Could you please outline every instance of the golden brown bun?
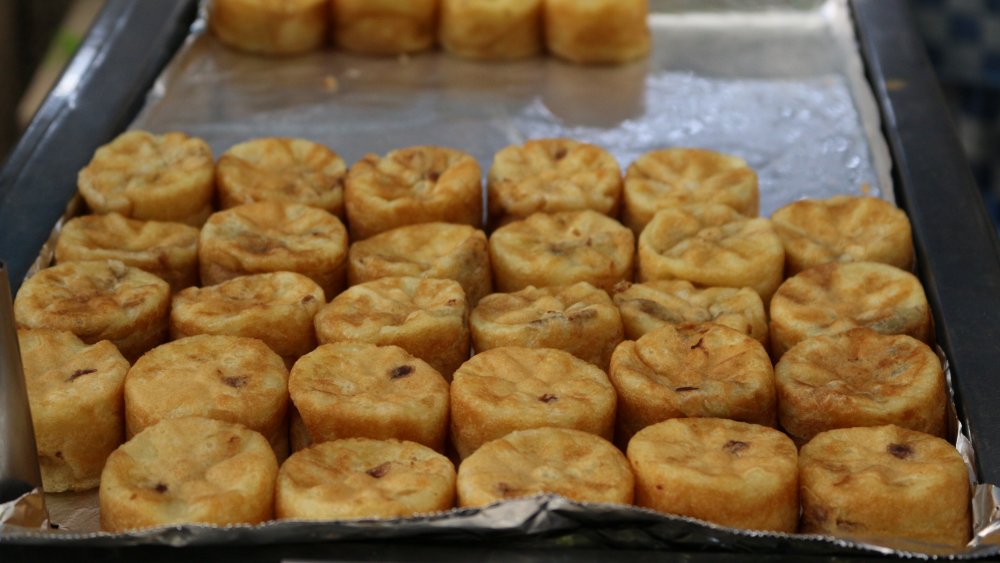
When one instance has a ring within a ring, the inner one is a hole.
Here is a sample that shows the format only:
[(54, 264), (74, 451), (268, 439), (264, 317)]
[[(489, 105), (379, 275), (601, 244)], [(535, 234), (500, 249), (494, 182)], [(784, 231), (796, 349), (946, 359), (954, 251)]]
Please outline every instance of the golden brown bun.
[(340, 47), (350, 51), (366, 54), (391, 55), (416, 52), (430, 49), (435, 43), (438, 0), (330, 0), (333, 20), (333, 41)]
[(539, 54), (542, 50), (542, 0), (442, 0), (438, 36), (442, 47), (447, 51), (467, 58), (487, 60), (505, 60), (520, 59)]
[(273, 514), (274, 486), (278, 471), (275, 455), (264, 437), (238, 424), (197, 417), (165, 420), (143, 431), (111, 454), (102, 474), (100, 493), (100, 517), (102, 530), (114, 532), (184, 523), (233, 524), (255, 524), (270, 520)]
[(304, 53), (322, 47), (327, 36), (327, 0), (213, 0), (210, 4), (209, 26), (212, 31), (223, 43), (240, 50), (253, 53), (280, 55)]
[(902, 538), (958, 548), (966, 545), (970, 538), (969, 492), (970, 488), (966, 467), (958, 451), (946, 441), (926, 434), (890, 425), (877, 427), (839, 429), (821, 433), (801, 449), (799, 461), (800, 488), (803, 511), (802, 532), (872, 540)]
[(205, 141), (175, 131), (159, 136), (144, 131), (134, 130), (125, 132), (106, 145), (98, 148), (89, 164), (78, 173), (78, 185), (81, 195), (95, 213), (117, 212), (124, 216), (137, 219), (180, 222), (195, 225), (203, 223), (205, 207), (210, 207), (214, 191), (214, 163), (211, 150)]
[(647, 22), (648, 0), (544, 0), (545, 36), (548, 50), (560, 57), (576, 63), (592, 64), (621, 63), (647, 56), (651, 47), (650, 31)]
[(607, 441), (590, 433), (571, 429), (547, 427), (516, 431), (485, 444), (461, 463), (458, 473), (457, 490), (460, 506), (482, 506), (508, 499), (546, 493), (556, 494), (581, 502), (631, 504), (633, 499), (634, 479), (628, 462), (623, 454)]
[(797, 481), (797, 453), (794, 443), (782, 433), (771, 428), (730, 420), (710, 418), (670, 419), (646, 428), (634, 436), (628, 445), (627, 454), (636, 478), (636, 504), (664, 512), (689, 516), (729, 527), (795, 533), (799, 511)]

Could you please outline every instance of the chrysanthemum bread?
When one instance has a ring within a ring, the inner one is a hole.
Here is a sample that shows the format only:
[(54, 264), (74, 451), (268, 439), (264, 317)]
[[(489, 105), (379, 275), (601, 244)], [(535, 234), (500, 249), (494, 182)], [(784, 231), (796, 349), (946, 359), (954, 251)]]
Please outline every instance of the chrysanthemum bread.
[(28, 329), (17, 332), (44, 491), (51, 493), (72, 490), (84, 490), (97, 487), (106, 459), (124, 440), (123, 384), (129, 363), (109, 341), (102, 341), (89, 347), (71, 332), (46, 329)]
[(96, 261), (66, 262), (41, 271), (24, 282), (14, 302), (14, 315), (19, 328), (47, 328), (71, 331), (88, 344), (94, 344), (103, 340), (110, 340), (131, 362), (166, 338), (170, 298), (170, 286), (157, 276), (112, 260)]
[(833, 334), (857, 327), (867, 327), (883, 334), (906, 334), (928, 344), (933, 338), (933, 328), (927, 299), (919, 280), (910, 273), (885, 264), (869, 262), (829, 263), (806, 270), (786, 280), (776, 293), (770, 307), (770, 338), (773, 357), (778, 358), (798, 342), (813, 336)]
[(619, 312), (605, 291), (596, 288), (585, 281), (569, 286), (557, 286), (541, 288), (529, 287), (514, 293), (496, 293), (483, 298), (471, 314), (470, 323), (474, 347), (477, 352), (505, 346), (520, 346), (530, 348), (554, 348), (566, 351), (606, 371), (614, 348), (624, 339), (624, 331)]
[(71, 219), (62, 228), (55, 250), (56, 262), (95, 260), (118, 260), (128, 266), (133, 266), (158, 276), (168, 282), (174, 292), (198, 283), (197, 245), (199, 234), (199, 229), (180, 223), (132, 220), (115, 213), (103, 215), (87, 215)]
[(270, 443), (279, 459), (284, 459), (288, 452), (288, 429), (286, 416), (288, 400), (288, 373), (282, 359), (262, 342), (251, 338), (217, 335), (197, 335), (167, 343), (148, 352), (131, 367), (125, 381), (126, 433), (131, 437), (162, 420), (190, 416), (201, 416), (238, 423), (262, 434)]
[(429, 222), (444, 222), (464, 224), (479, 227), (482, 223), (482, 184), (480, 167), (473, 157), (460, 150), (433, 146), (415, 146), (389, 152), (385, 157), (369, 154), (351, 166), (346, 182), (345, 203), (352, 240), (360, 240), (401, 226)]
[(391, 276), (448, 279), (456, 280), (462, 287), (470, 304), (474, 306), (480, 299), (492, 291), (492, 277), (487, 239), (484, 232), (469, 226), (446, 223), (425, 223), (397, 228), (353, 244), (350, 249), (348, 269), (348, 278), (351, 285)]
[(205, 141), (177, 132), (155, 135), (145, 131), (134, 130), (125, 132), (96, 151), (90, 163), (79, 172), (78, 185), (81, 195), (94, 213), (116, 212), (133, 219), (179, 222), (200, 226), (212, 211), (212, 199), (214, 192), (214, 162), (211, 150)]
[(704, 287), (748, 287), (756, 291), (766, 304), (782, 282), (784, 263), (784, 249), (770, 222), (763, 218), (748, 219), (727, 206), (716, 204), (703, 204), (660, 210), (643, 231), (638, 241), (638, 280), (644, 282), (659, 280), (682, 279)]
[(324, 44), (328, 31), (327, 0), (213, 0), (210, 4), (209, 25), (214, 34), (224, 43), (237, 49), (253, 53), (282, 55), (301, 53), (320, 48)]
[(729, 527), (792, 533), (796, 531), (799, 512), (797, 484), (797, 450), (791, 439), (775, 429), (742, 422), (715, 418), (686, 418), (668, 420), (646, 428), (636, 434), (628, 444), (627, 452), (636, 480), (635, 501), (637, 505), (668, 513), (693, 517)]
[(503, 347), (482, 352), (474, 356), (455, 372), (451, 387), (451, 438), (459, 456), (465, 458), (485, 443), (517, 430), (551, 426), (586, 431), (610, 440), (613, 434), (616, 405), (615, 393), (605, 373), (597, 367), (561, 350)]
[(435, 43), (438, 0), (331, 0), (330, 5), (333, 22), (332, 38), (336, 45), (347, 50), (365, 54), (392, 55), (416, 52), (430, 49)]
[(967, 470), (961, 456), (953, 446), (940, 438), (892, 425), (888, 426), (836, 429), (818, 435), (801, 449), (799, 460), (799, 478), (803, 514), (801, 531), (870, 540), (906, 539), (958, 548), (966, 545), (970, 538), (970, 488)]
[(447, 51), (467, 58), (489, 60), (506, 60), (526, 58), (540, 53), (543, 47), (542, 36), (542, 0), (441, 0), (438, 36), (441, 45)]
[(458, 470), (457, 489), (459, 506), (482, 506), (507, 499), (546, 493), (556, 494), (581, 502), (631, 504), (633, 499), (634, 480), (630, 466), (624, 455), (608, 441), (587, 432), (564, 428), (544, 427), (513, 432), (483, 445), (461, 463)]
[(759, 191), (757, 174), (742, 158), (705, 149), (673, 148), (654, 151), (642, 155), (629, 166), (626, 172), (624, 183), (623, 223), (639, 234), (657, 212), (662, 209), (694, 204), (720, 204), (727, 205), (746, 217), (756, 217), (759, 212)]
[(669, 325), (648, 333), (636, 341), (627, 340), (617, 347), (612, 357), (609, 377), (618, 394), (618, 437), (624, 441), (645, 427), (670, 418), (691, 417), (716, 417), (774, 426), (776, 419), (775, 392), (773, 370), (767, 352), (759, 342), (738, 331), (712, 323)]
[(553, 212), (589, 209), (614, 217), (618, 215), (622, 189), (621, 170), (615, 158), (606, 150), (597, 146), (562, 138), (530, 140), (522, 145), (508, 146), (496, 154), (488, 176), (488, 196), (491, 221), (498, 224), (525, 218), (536, 212)]
[(164, 421), (143, 431), (111, 454), (102, 474), (100, 493), (100, 511), (101, 529), (116, 532), (182, 523), (235, 524), (255, 524), (269, 520), (273, 517), (274, 488), (279, 466), (274, 453), (263, 436), (238, 424), (199, 417), (187, 417)]
[(844, 262), (865, 261), (885, 263), (908, 271), (913, 265), (913, 248), (910, 223), (905, 213), (887, 201), (870, 197), (837, 196), (823, 200), (800, 200), (785, 206), (772, 213), (771, 220), (784, 245), (786, 254), (786, 275), (792, 275), (814, 266), (833, 261)]
[(455, 493), (455, 468), (446, 457), (423, 445), (407, 441), (351, 438), (320, 443), (293, 455), (280, 468), (276, 489), (276, 517), (315, 520), (374, 518), (397, 518), (452, 509)]
[(545, 37), (548, 50), (560, 57), (576, 63), (621, 63), (647, 56), (651, 47), (651, 38), (647, 21), (648, 9), (648, 0), (544, 0)]
[(344, 186), (346, 179), (347, 167), (340, 156), (323, 145), (308, 140), (295, 138), (268, 137), (250, 140), (230, 147), (219, 159), (216, 169), (216, 178), (221, 206), (225, 208), (260, 201), (279, 201), (304, 204), (322, 209), (340, 217), (344, 215)]
[(346, 229), (337, 217), (323, 210), (299, 204), (267, 201), (243, 205), (213, 214), (202, 230), (199, 243), (199, 257), (201, 280), (204, 285), (212, 285), (246, 274), (282, 271), (292, 271), (308, 276), (320, 286), (328, 298), (340, 292), (345, 282), (348, 241)]
[(428, 364), (397, 346), (380, 346), (356, 341), (322, 345), (299, 360), (292, 369), (289, 384), (290, 395), (305, 425), (308, 435), (314, 443), (352, 437), (409, 440), (442, 452), (446, 434), (449, 409), (448, 384), (441, 375)]
[(735, 288), (713, 287), (699, 289), (689, 282), (680, 280), (631, 284), (624, 282), (615, 287), (613, 298), (620, 311), (624, 323), (626, 338), (636, 340), (645, 334), (666, 325), (690, 322), (712, 322), (740, 331), (767, 345), (768, 327), (765, 309), (759, 294), (748, 288)]
[(314, 349), (317, 343), (313, 320), (325, 303), (324, 292), (314, 281), (304, 275), (291, 272), (274, 272), (237, 277), (213, 286), (187, 289), (174, 295), (170, 315), (170, 333), (173, 340), (200, 334), (209, 334), (239, 336), (259, 339), (284, 359), (289, 367), (299, 357)]
[(821, 432), (831, 429), (892, 424), (941, 437), (945, 437), (947, 396), (945, 380), (939, 358), (926, 344), (906, 335), (883, 335), (867, 328), (857, 328), (841, 333), (809, 338), (797, 344), (785, 353), (775, 367), (779, 419), (783, 429), (795, 438), (806, 441)]
[(452, 280), (405, 277), (387, 277), (353, 286), (335, 298), (319, 312), (315, 319), (316, 332), (321, 344), (354, 340), (379, 345), (396, 345), (428, 363), (449, 381), (452, 374), (469, 356), (470, 342), (468, 319), (469, 309), (464, 292), (458, 283)]
[(495, 231), (490, 238), (490, 256), (498, 289), (504, 292), (514, 292), (530, 286), (540, 287), (572, 284), (583, 280), (610, 293), (619, 281), (631, 280), (634, 260), (634, 237), (632, 232), (613, 219), (591, 210), (551, 213), (535, 213), (526, 219), (510, 223)]

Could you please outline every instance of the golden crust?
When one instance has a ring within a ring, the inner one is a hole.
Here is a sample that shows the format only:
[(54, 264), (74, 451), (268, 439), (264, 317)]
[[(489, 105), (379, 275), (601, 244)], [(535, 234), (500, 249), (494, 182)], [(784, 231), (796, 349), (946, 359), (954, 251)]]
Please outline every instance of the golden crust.
[(290, 457), (282, 466), (278, 476), (276, 491), (276, 517), (314, 520), (376, 518), (396, 518), (447, 510), (454, 505), (455, 468), (447, 458), (425, 446), (408, 441), (351, 438), (317, 444)]
[(125, 132), (106, 145), (98, 148), (89, 164), (78, 173), (78, 185), (81, 195), (95, 213), (117, 212), (126, 217), (144, 220), (173, 221), (199, 226), (204, 219), (204, 209), (211, 206), (214, 189), (214, 163), (211, 150), (205, 141), (177, 132), (157, 136), (144, 131), (134, 130)]
[(799, 511), (797, 481), (797, 453), (794, 443), (782, 433), (771, 428), (731, 420), (707, 418), (670, 419), (646, 428), (634, 436), (628, 445), (627, 454), (636, 478), (636, 504), (664, 512), (694, 517), (730, 527), (795, 533)]
[(333, 21), (333, 41), (340, 47), (350, 51), (367, 54), (392, 55), (422, 51), (432, 48), (435, 42), (438, 0), (409, 0), (402, 2), (395, 0), (332, 0), (330, 4)]
[(546, 493), (556, 494), (581, 502), (631, 504), (633, 499), (634, 479), (629, 463), (623, 454), (607, 441), (590, 433), (571, 429), (547, 427), (516, 431), (485, 444), (462, 462), (458, 470), (457, 491), (460, 506), (483, 506), (507, 499)]
[(651, 46), (650, 30), (647, 23), (648, 9), (648, 0), (544, 0), (545, 39), (548, 50), (560, 57), (576, 63), (592, 64), (621, 63), (648, 56)]
[(259, 434), (237, 424), (196, 417), (165, 420), (143, 431), (111, 454), (103, 472), (100, 490), (100, 517), (102, 530), (113, 532), (183, 523), (234, 524), (253, 524), (271, 520), (273, 513), (274, 485), (279, 465), (267, 441)]
[(213, 0), (210, 5), (209, 25), (211, 30), (223, 43), (240, 50), (253, 53), (281, 55), (302, 53), (322, 47), (327, 35), (327, 0)]
[(520, 59), (539, 54), (542, 50), (542, 0), (441, 0), (438, 39), (446, 51), (468, 58), (487, 60), (505, 60)]
[(901, 538), (949, 546), (953, 548), (964, 547), (970, 539), (969, 493), (970, 487), (966, 468), (961, 456), (951, 444), (937, 437), (891, 425), (876, 427), (839, 429), (821, 433), (801, 449), (799, 461), (800, 487), (803, 510), (802, 531), (872, 540)]

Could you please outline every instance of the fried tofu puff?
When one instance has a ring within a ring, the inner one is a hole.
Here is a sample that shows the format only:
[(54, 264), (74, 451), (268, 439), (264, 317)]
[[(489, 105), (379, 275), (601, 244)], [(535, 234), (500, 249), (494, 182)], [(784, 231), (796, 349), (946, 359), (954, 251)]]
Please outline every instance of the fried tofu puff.
[(78, 185), (80, 193), (91, 210), (99, 214), (115, 212), (129, 218), (201, 225), (212, 211), (212, 200), (214, 193), (214, 162), (211, 150), (205, 141), (177, 132), (155, 135), (146, 131), (132, 130), (121, 134), (109, 143), (98, 148), (89, 164), (78, 173)]
[(537, 213), (524, 220), (513, 222), (495, 231), (490, 238), (490, 255), (498, 290), (505, 292), (514, 292), (530, 286), (541, 287), (570, 284), (585, 281), (610, 293), (617, 282), (631, 280), (634, 260), (634, 238), (631, 232), (613, 219), (591, 210), (550, 213)]
[(771, 223), (763, 218), (748, 219), (727, 206), (707, 204), (660, 210), (638, 238), (638, 279), (642, 282), (679, 279), (704, 287), (748, 287), (756, 291), (766, 305), (782, 282), (784, 265), (784, 248)]
[(438, 222), (458, 223), (478, 227), (482, 225), (482, 184), (480, 167), (473, 157), (459, 150), (429, 146), (417, 146), (392, 151), (384, 157), (369, 154), (353, 165), (348, 174), (345, 195), (346, 209), (352, 240), (361, 240), (398, 227), (419, 223)]
[(648, 0), (544, 0), (545, 37), (548, 50), (559, 57), (576, 63), (591, 64), (613, 64), (627, 62), (647, 56), (651, 48), (651, 36), (648, 23)]
[(347, 168), (341, 156), (322, 145), (305, 139), (270, 137), (250, 140), (233, 146), (223, 153), (215, 168), (221, 206), (225, 208), (261, 201), (278, 201), (303, 204), (322, 209), (342, 218), (344, 214), (344, 187), (346, 180)]
[(380, 55), (394, 55), (424, 51), (433, 47), (435, 43), (438, 6), (438, 0), (330, 0), (330, 6), (333, 23), (332, 39), (337, 46), (356, 53)]
[(325, 42), (328, 33), (327, 0), (214, 0), (210, 3), (209, 26), (213, 33), (226, 45), (245, 52), (273, 55), (286, 55), (303, 53), (321, 48)]
[(622, 188), (621, 171), (616, 160), (608, 151), (594, 145), (561, 138), (530, 140), (522, 145), (508, 146), (496, 154), (488, 175), (488, 206), (492, 224), (502, 224), (525, 218), (536, 212), (554, 212), (590, 209), (617, 218)]
[(694, 204), (720, 204), (727, 205), (746, 217), (756, 217), (759, 212), (759, 191), (757, 174), (742, 158), (709, 150), (685, 148), (672, 148), (649, 152), (636, 159), (627, 169), (624, 182), (623, 223), (638, 235), (652, 219), (657, 212), (662, 209)]
[(542, 33), (542, 0), (442, 0), (438, 35), (441, 45), (446, 51), (469, 59), (490, 60), (510, 60), (527, 58), (541, 53), (543, 48)]

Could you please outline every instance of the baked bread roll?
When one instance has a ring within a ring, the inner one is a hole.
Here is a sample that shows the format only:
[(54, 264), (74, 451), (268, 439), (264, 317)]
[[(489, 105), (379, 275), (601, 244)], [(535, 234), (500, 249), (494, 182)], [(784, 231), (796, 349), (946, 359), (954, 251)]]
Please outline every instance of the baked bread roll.
[(48, 493), (97, 488), (106, 459), (122, 442), (124, 437), (123, 383), (130, 364), (109, 341), (102, 341), (89, 347), (71, 332), (45, 329), (18, 330), (17, 334), (44, 490)]
[(838, 429), (819, 434), (801, 449), (799, 460), (800, 490), (803, 512), (801, 531), (868, 540), (907, 539), (957, 548), (965, 546), (970, 539), (970, 486), (966, 467), (960, 454), (951, 444), (939, 438), (911, 430), (890, 426)]
[(686, 280), (696, 285), (708, 287), (748, 287), (756, 291), (766, 305), (783, 280), (784, 249), (770, 222), (762, 218), (747, 219), (728, 207), (717, 204), (707, 204), (667, 209), (658, 212), (639, 237), (638, 248), (638, 279), (643, 282), (676, 279)]
[(486, 442), (499, 438), (513, 431), (548, 426), (581, 430), (611, 440), (613, 433), (616, 406), (615, 391), (602, 370), (562, 350), (503, 347), (482, 352), (472, 357), (455, 372), (451, 387), (451, 437), (458, 454), (464, 459)]
[(117, 532), (175, 524), (201, 523), (221, 525), (262, 523), (273, 517), (274, 489), (279, 465), (265, 437), (238, 424), (199, 417), (186, 417), (164, 421), (143, 431), (111, 454), (102, 474), (100, 493), (100, 520), (103, 531)]
[(462, 462), (458, 469), (457, 490), (459, 506), (484, 506), (507, 499), (546, 493), (556, 494), (580, 502), (631, 504), (633, 499), (634, 480), (630, 466), (624, 455), (608, 441), (587, 432), (563, 428), (546, 427), (516, 431), (485, 444)]
[(192, 416), (202, 416), (241, 424), (267, 438), (279, 459), (284, 459), (288, 453), (287, 407), (288, 401), (288, 373), (281, 358), (259, 340), (237, 336), (197, 335), (167, 343), (148, 352), (133, 365), (126, 378), (124, 387), (127, 437), (131, 437), (162, 420)]
[(468, 304), (461, 286), (453, 280), (387, 277), (353, 286), (337, 297), (319, 312), (315, 319), (316, 332), (322, 344), (349, 341), (357, 341), (380, 345), (396, 345), (426, 362), (449, 381), (454, 371), (469, 357), (470, 345)]
[(345, 196), (346, 209), (352, 240), (360, 240), (399, 227), (418, 223), (437, 222), (459, 223), (478, 227), (482, 225), (482, 184), (480, 166), (469, 154), (458, 150), (431, 146), (418, 146), (391, 151), (384, 157), (368, 154), (352, 166), (347, 177)]
[(797, 450), (791, 439), (775, 429), (747, 423), (715, 418), (684, 418), (668, 420), (641, 430), (628, 444), (627, 452), (636, 480), (635, 501), (637, 505), (668, 513), (693, 517), (729, 527), (792, 533), (796, 531), (799, 512), (797, 484)]
[(210, 213), (214, 191), (214, 162), (211, 150), (205, 141), (179, 132), (155, 135), (145, 131), (133, 130), (121, 134), (109, 143), (98, 148), (89, 164), (78, 173), (78, 185), (80, 193), (91, 210), (100, 214), (115, 212), (134, 219), (179, 222), (200, 226)]
[(346, 180), (347, 167), (339, 155), (319, 143), (297, 138), (266, 137), (251, 140), (232, 146), (222, 154), (216, 167), (216, 178), (221, 206), (225, 208), (261, 201), (280, 201), (288, 203), (298, 203), (322, 209), (340, 217), (344, 216), (344, 187)]
[(413, 442), (393, 440), (376, 440), (365, 438), (351, 438), (321, 443), (292, 455), (280, 468), (276, 488), (276, 514), (278, 518), (318, 520), (377, 518), (397, 518), (452, 509), (455, 493), (455, 468), (447, 458), (427, 447)]
[(443, 452), (449, 409), (448, 384), (440, 374), (426, 363), (397, 346), (380, 346), (356, 341), (322, 345), (299, 360), (292, 369), (289, 384), (289, 392), (311, 438), (315, 443), (346, 438), (396, 439), (413, 441)]
[(636, 340), (645, 334), (669, 324), (712, 322), (739, 331), (752, 337), (767, 346), (768, 326), (764, 306), (759, 294), (748, 288), (735, 288), (713, 287), (698, 289), (688, 281), (674, 280), (633, 284), (624, 282), (616, 286), (613, 298), (621, 313), (627, 339)]
[(829, 263), (806, 270), (786, 280), (775, 295), (770, 307), (770, 337), (773, 357), (778, 358), (794, 345), (809, 337), (834, 334), (858, 327), (867, 327), (883, 334), (906, 334), (926, 343), (932, 342), (933, 330), (928, 303), (920, 281), (910, 273), (884, 264), (868, 262)]
[(780, 208), (772, 214), (771, 220), (785, 247), (786, 259), (786, 275), (793, 275), (803, 270), (828, 262), (849, 262), (864, 261), (885, 263), (905, 270), (912, 269), (914, 254), (909, 220), (904, 212), (885, 200), (870, 197), (838, 196), (823, 200), (799, 200)]
[(632, 279), (634, 256), (634, 238), (631, 232), (613, 219), (591, 210), (550, 213), (537, 213), (524, 220), (513, 222), (495, 231), (490, 238), (490, 255), (498, 289), (503, 292), (514, 292), (530, 286), (542, 287), (573, 284), (583, 280), (610, 293), (617, 282)]
[(41, 271), (24, 282), (14, 301), (14, 314), (18, 328), (48, 328), (73, 332), (87, 344), (95, 344), (103, 340), (110, 340), (128, 360), (133, 361), (166, 338), (170, 299), (169, 284), (156, 276), (114, 260), (96, 261), (66, 262)]
[(774, 374), (767, 352), (759, 342), (735, 330), (720, 325), (705, 324), (670, 324), (648, 333), (636, 341), (626, 341), (619, 345), (612, 357), (609, 377), (618, 395), (618, 433), (622, 443), (643, 428), (667, 419), (687, 417), (711, 417), (731, 419), (769, 426), (775, 426), (776, 415)]
[(779, 419), (783, 429), (796, 439), (807, 441), (817, 434), (831, 429), (892, 424), (945, 438), (947, 427), (946, 418), (947, 390), (940, 360), (926, 344), (905, 335), (883, 335), (866, 328), (856, 328), (842, 333), (809, 338), (797, 344), (785, 353), (775, 367)]
[(500, 60), (521, 59), (542, 53), (542, 0), (442, 0), (438, 36), (441, 45), (447, 51), (469, 59)]
[(438, 0), (331, 0), (330, 5), (333, 21), (333, 40), (337, 46), (356, 53), (383, 55), (392, 55), (417, 52), (432, 48), (435, 43)]
[(213, 214), (202, 230), (199, 243), (199, 260), (202, 285), (213, 285), (246, 274), (285, 271), (295, 272), (308, 276), (322, 288), (327, 298), (334, 296), (344, 287), (348, 246), (347, 231), (337, 217), (325, 211), (300, 204), (266, 201), (239, 206)]
[(225, 44), (245, 52), (275, 55), (297, 54), (321, 48), (325, 41), (327, 33), (327, 0), (214, 0), (210, 3), (209, 26), (213, 33)]
[(199, 234), (199, 229), (180, 223), (130, 220), (115, 212), (103, 215), (87, 215), (70, 219), (62, 228), (55, 250), (56, 262), (96, 260), (117, 260), (128, 266), (135, 267), (158, 276), (169, 283), (172, 291), (178, 291), (198, 283), (197, 245)]
[(449, 279), (457, 281), (462, 287), (469, 302), (473, 306), (484, 296), (492, 292), (492, 279), (486, 234), (482, 231), (469, 226), (446, 223), (427, 223), (397, 228), (351, 245), (348, 268), (348, 278), (351, 286), (385, 277), (411, 277)]
[(325, 303), (324, 291), (310, 278), (293, 272), (274, 272), (237, 277), (213, 286), (187, 289), (173, 296), (170, 318), (170, 333), (173, 340), (201, 334), (240, 336), (259, 339), (284, 359), (287, 366), (291, 366), (298, 358), (314, 349), (317, 343), (313, 320)]
[(694, 204), (720, 204), (727, 205), (746, 217), (756, 217), (759, 212), (759, 191), (757, 174), (742, 158), (709, 150), (684, 148), (671, 148), (644, 153), (627, 168), (624, 183), (623, 223), (638, 235), (660, 210)]
[(536, 212), (554, 212), (590, 209), (617, 218), (621, 198), (622, 184), (620, 167), (614, 157), (606, 150), (594, 145), (561, 138), (528, 141), (522, 145), (507, 146), (495, 155), (488, 177), (489, 214), (494, 225), (526, 218)]
[(548, 50), (562, 58), (576, 63), (593, 64), (622, 63), (647, 56), (651, 47), (650, 33), (647, 21), (648, 0), (544, 0), (545, 39)]
[(586, 282), (580, 282), (574, 285), (537, 288), (531, 286), (514, 293), (496, 293), (483, 298), (472, 312), (470, 323), (475, 352), (508, 346), (519, 346), (529, 348), (554, 348), (563, 350), (606, 371), (614, 348), (625, 338), (620, 314), (606, 292)]

